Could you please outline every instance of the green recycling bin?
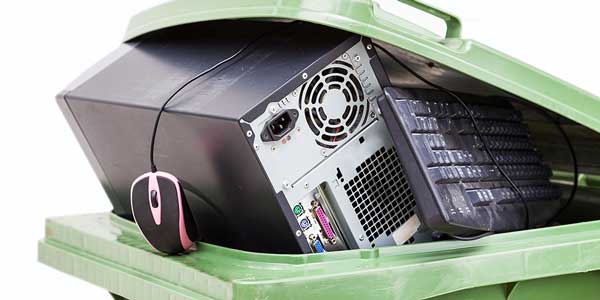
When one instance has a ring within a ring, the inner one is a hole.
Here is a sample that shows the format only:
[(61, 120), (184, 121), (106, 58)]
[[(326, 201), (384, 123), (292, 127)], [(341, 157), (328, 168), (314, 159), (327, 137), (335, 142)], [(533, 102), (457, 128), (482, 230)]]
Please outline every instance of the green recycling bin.
[[(597, 299), (600, 294), (600, 220), (600, 173), (582, 172), (575, 179), (568, 168), (556, 168), (553, 180), (567, 182), (577, 180), (577, 196), (564, 213), (564, 225), (491, 235), (474, 241), (446, 241), (312, 254), (271, 254), (247, 252), (199, 242), (194, 252), (186, 255), (168, 256), (157, 254), (145, 241), (135, 224), (112, 213), (104, 213), (47, 219), (45, 238), (39, 242), (39, 260), (43, 263), (106, 289), (117, 299), (373, 299), (546, 299)], [(600, 130), (600, 99), (545, 73), (474, 41), (461, 39), (461, 23), (457, 17), (417, 1), (400, 1), (444, 20), (447, 26), (446, 36), (440, 37), (385, 10), (375, 1), (331, 1), (325, 4), (321, 1), (198, 1), (176, 0), (158, 6), (133, 16), (124, 40), (130, 41), (145, 34), (180, 25), (209, 21), (239, 19), (298, 20), (341, 29), (389, 44), (453, 69), (462, 74), (477, 79), (571, 120), (574, 124), (571, 134), (593, 139)], [(589, 154), (582, 154), (583, 159), (593, 160)]]

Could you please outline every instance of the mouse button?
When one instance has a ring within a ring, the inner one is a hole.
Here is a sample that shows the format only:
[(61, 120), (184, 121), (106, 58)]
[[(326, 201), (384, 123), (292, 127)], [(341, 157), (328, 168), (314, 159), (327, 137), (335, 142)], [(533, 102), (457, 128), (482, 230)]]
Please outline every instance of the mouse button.
[(160, 176), (157, 176), (158, 183), (158, 187), (160, 192), (160, 197), (163, 198), (167, 198), (165, 197), (177, 199), (180, 195), (178, 192), (178, 184), (177, 182), (173, 182), (171, 179)]
[[(177, 188), (178, 187), (177, 183), (167, 178), (158, 175), (158, 187), (160, 202), (161, 209), (161, 213), (165, 222), (173, 224), (179, 226), (180, 211), (180, 207), (181, 199), (179, 199), (180, 195)], [(179, 232), (178, 228), (176, 232)]]
[(148, 196), (149, 178), (145, 178), (138, 181), (132, 186), (131, 193), (131, 201), (134, 202), (145, 201), (143, 202), (147, 203)]
[(139, 227), (142, 231), (146, 230), (150, 224), (155, 224), (151, 210), (151, 208), (148, 202), (148, 193), (149, 181), (147, 177), (136, 182), (132, 188), (131, 201), (131, 205), (134, 218), (137, 223), (143, 225)]

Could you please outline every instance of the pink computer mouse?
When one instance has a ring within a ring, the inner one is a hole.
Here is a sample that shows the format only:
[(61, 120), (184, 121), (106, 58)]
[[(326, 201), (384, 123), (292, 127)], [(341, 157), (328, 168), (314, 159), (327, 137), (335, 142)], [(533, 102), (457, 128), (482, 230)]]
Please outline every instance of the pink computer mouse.
[(131, 205), (134, 218), (143, 235), (152, 247), (161, 252), (168, 254), (175, 254), (185, 252), (194, 245), (193, 241), (197, 239), (197, 229), (186, 200), (184, 191), (179, 180), (171, 174), (160, 171), (146, 173), (138, 177), (131, 186)]

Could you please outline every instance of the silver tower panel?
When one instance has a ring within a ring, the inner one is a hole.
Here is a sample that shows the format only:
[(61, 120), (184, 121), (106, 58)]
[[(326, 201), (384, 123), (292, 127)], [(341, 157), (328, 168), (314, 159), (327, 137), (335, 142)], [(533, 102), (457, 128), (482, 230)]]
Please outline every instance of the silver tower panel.
[[(288, 95), (279, 101), (270, 103), (260, 116), (247, 122), (256, 136), (253, 147), (276, 193), (283, 192), (303, 231), (297, 234), (305, 236), (315, 252), (320, 252), (320, 245), (326, 250), (334, 250), (394, 245), (406, 242), (414, 233), (418, 224), (414, 216), (415, 203), (394, 149), (392, 141), (382, 120), (378, 119), (376, 99), (383, 96), (382, 88), (371, 66), (364, 41), (360, 41), (312, 77), (303, 74), (304, 82)], [(274, 141), (258, 136), (264, 133), (270, 121), (287, 111), (293, 118), (293, 129), (280, 139)]]

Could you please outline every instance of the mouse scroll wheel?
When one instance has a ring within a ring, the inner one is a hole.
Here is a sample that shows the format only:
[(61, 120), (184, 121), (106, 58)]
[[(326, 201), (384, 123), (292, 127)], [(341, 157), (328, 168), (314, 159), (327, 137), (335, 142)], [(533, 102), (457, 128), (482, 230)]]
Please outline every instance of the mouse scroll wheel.
[(151, 204), (153, 208), (157, 208), (159, 204), (158, 203), (157, 196), (157, 192), (156, 190), (152, 190), (150, 195), (151, 197)]

